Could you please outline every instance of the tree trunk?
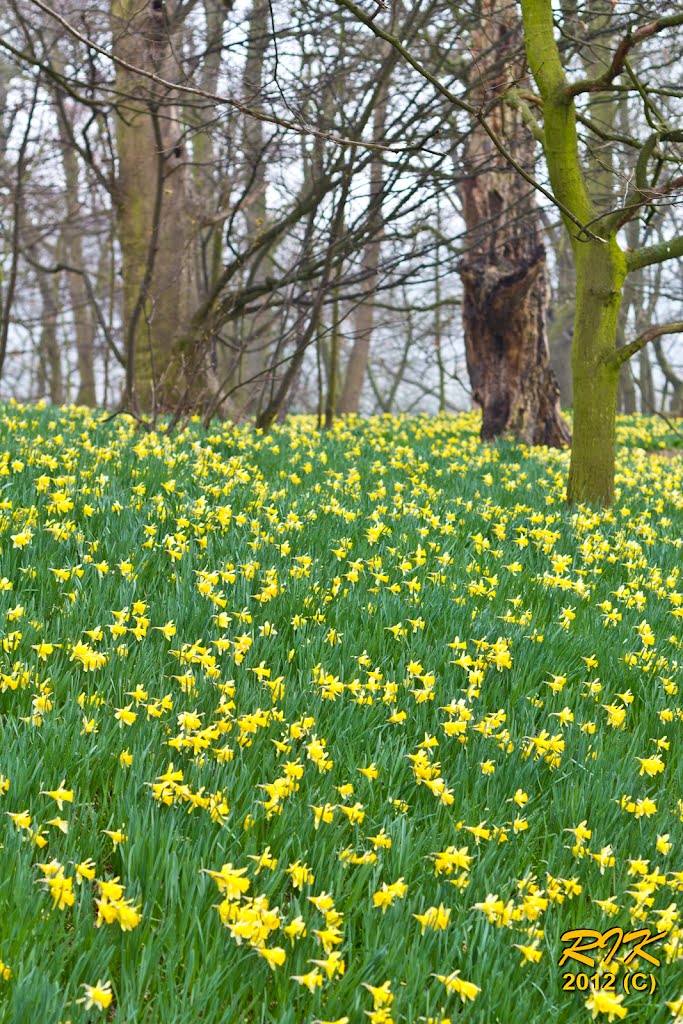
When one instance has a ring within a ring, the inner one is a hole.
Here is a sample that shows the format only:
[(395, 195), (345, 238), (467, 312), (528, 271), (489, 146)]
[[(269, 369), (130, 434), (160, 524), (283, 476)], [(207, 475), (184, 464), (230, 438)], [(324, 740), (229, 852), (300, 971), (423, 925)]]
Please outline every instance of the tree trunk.
[[(559, 386), (549, 363), (546, 323), (548, 292), (545, 248), (543, 243), (539, 213), (530, 187), (508, 167), (504, 167), (487, 134), (478, 126), (471, 134), (464, 163), (468, 176), (461, 187), (463, 214), (467, 229), (468, 251), (459, 269), (463, 285), (463, 317), (466, 358), (474, 400), (482, 407), (482, 441), (509, 433), (527, 444), (566, 445), (571, 437), (559, 410)], [(521, 42), (521, 29), (515, 7), (500, 0), (483, 0), (479, 25), (472, 38), (472, 49), (477, 58), (472, 68), (472, 102), (483, 105), (504, 91), (513, 76), (518, 82), (525, 74), (518, 53)], [(522, 125), (520, 114), (501, 101), (488, 111), (488, 123), (514, 153), (520, 164), (532, 170), (534, 162), (534, 140)]]
[[(622, 366), (619, 374), (617, 400), (618, 411), (625, 414), (632, 414), (636, 412), (636, 395), (635, 384), (630, 364), (626, 362)], [(635, 308), (635, 298), (633, 285), (635, 276), (630, 276), (624, 285), (618, 318), (616, 344), (618, 349), (626, 343), (630, 308)], [(627, 232), (632, 226), (632, 221), (627, 227)]]
[[(627, 415), (631, 415), (637, 411), (635, 383), (630, 365), (627, 361), (621, 368), (618, 383), (618, 402), (617, 407), (619, 412)], [(621, 347), (621, 340), (619, 339), (618, 347)]]
[[(610, 0), (589, 0), (584, 13), (586, 21), (585, 31), (600, 41), (587, 46), (584, 51), (583, 62), (586, 78), (597, 78), (605, 69), (605, 51), (609, 52), (613, 45), (611, 28), (613, 17), (613, 6)], [(594, 208), (601, 213), (609, 211), (615, 204), (614, 147), (609, 145), (588, 147), (586, 158), (586, 182), (590, 198)], [(619, 116), (623, 117), (618, 96), (599, 93), (588, 97), (587, 109), (589, 116), (599, 123), (607, 125), (616, 124)], [(635, 384), (631, 367), (628, 362), (623, 364), (618, 374), (617, 391), (617, 409), (625, 414), (633, 414), (636, 410)], [(615, 345), (618, 349), (625, 344), (629, 310), (633, 297), (633, 288), (630, 293), (623, 287), (619, 313), (616, 325)], [(626, 227), (627, 235), (633, 229), (638, 232), (636, 221), (632, 221)], [(635, 248), (638, 242), (634, 239), (628, 243)]]
[[(442, 317), (442, 300), (441, 279), (439, 271), (441, 264), (441, 254), (439, 241), (437, 241), (436, 250), (436, 257), (437, 271), (435, 275), (434, 290), (435, 305), (434, 314), (434, 343), (438, 374), (438, 414), (444, 414), (446, 407), (446, 378), (442, 347), (444, 335)], [(437, 194), (436, 205), (436, 219), (437, 231), (441, 234), (442, 226), (440, 196)]]
[[(634, 307), (635, 319), (634, 335), (638, 336), (652, 325), (658, 296), (660, 291), (661, 268), (657, 267), (653, 275), (645, 275), (644, 271), (639, 271), (629, 277), (629, 281), (633, 280), (639, 285), (636, 303)], [(656, 398), (649, 347), (645, 346), (638, 354), (639, 370), (639, 386), (641, 402), (641, 412), (647, 415), (653, 415), (656, 411)]]
[(326, 430), (332, 429), (337, 403), (337, 387), (339, 372), (340, 328), (340, 304), (338, 292), (335, 291), (331, 314), (332, 319), (330, 337), (327, 383), (327, 391), (325, 407), (325, 417), (324, 426)]
[[(370, 184), (368, 225), (369, 237), (363, 256), (362, 268), (367, 280), (367, 294), (359, 305), (355, 317), (355, 333), (353, 345), (346, 367), (343, 389), (339, 401), (338, 410), (341, 414), (358, 413), (360, 397), (366, 376), (375, 314), (374, 301), (379, 279), (379, 269), (381, 246), (379, 235), (382, 228), (382, 201), (384, 185), (384, 170), (381, 155), (376, 152), (370, 162)], [(373, 142), (381, 143), (384, 137), (389, 97), (388, 81), (384, 81), (373, 115)]]
[[(247, 235), (251, 239), (255, 239), (266, 230), (268, 213), (267, 204), (267, 141), (263, 122), (252, 118), (244, 118), (241, 125), (244, 160), (244, 186), (247, 196), (244, 211)], [(235, 383), (242, 381), (253, 381), (248, 387), (247, 409), (253, 407), (260, 393), (268, 355), (268, 341), (272, 334), (272, 327), (267, 326), (263, 335), (264, 319), (267, 315), (268, 299), (264, 297), (260, 309), (253, 314), (241, 316), (234, 326), (239, 353)], [(243, 90), (246, 103), (261, 105), (265, 83), (265, 58), (272, 38), (269, 0), (253, 0), (249, 18), (246, 55), (243, 80)], [(265, 280), (273, 268), (270, 253), (266, 251), (250, 274), (241, 276), (243, 285), (255, 285)]]
[(626, 261), (614, 239), (607, 245), (592, 241), (580, 243), (574, 248), (577, 283), (576, 309), (572, 357), (574, 388), (574, 424), (567, 500), (571, 503), (583, 502), (611, 505), (614, 497), (614, 468), (616, 452), (616, 413), (619, 370), (614, 361), (619, 310), (626, 271)]
[(55, 405), (62, 405), (65, 401), (64, 380), (61, 361), (61, 356), (57, 334), (58, 302), (58, 276), (39, 273), (37, 279), (42, 301), (41, 322), (41, 333), (39, 345), (39, 370), (38, 374), (40, 397), (49, 389), (50, 402)]
[(616, 411), (619, 368), (616, 345), (618, 319), (623, 287), (629, 267), (612, 229), (603, 242), (578, 231), (577, 224), (590, 224), (596, 219), (596, 209), (590, 195), (579, 153), (575, 105), (566, 91), (567, 81), (554, 34), (553, 10), (550, 0), (521, 0), (527, 58), (543, 101), (543, 144), (553, 193), (564, 206), (563, 220), (572, 244), (576, 277), (576, 300), (572, 354), (574, 393), (573, 433), (567, 499), (570, 504), (581, 502), (609, 505), (613, 502), (616, 447)]
[[(72, 310), (79, 377), (79, 387), (76, 398), (76, 404), (94, 407), (96, 403), (94, 356), (95, 330), (92, 311), (83, 275), (75, 272), (67, 272), (67, 281)], [(62, 231), (66, 262), (78, 270), (85, 269), (83, 247), (83, 225), (80, 198), (80, 178), (77, 154), (71, 142), (72, 127), (65, 123), (65, 113), (59, 104), (55, 103), (66, 189), (67, 218)]]
[[(116, 65), (116, 93), (126, 98), (117, 105), (116, 132), (119, 169), (117, 192), (119, 235), (123, 265), (124, 332), (127, 358), (126, 401), (142, 411), (153, 413), (188, 403), (190, 393), (201, 388), (201, 353), (181, 350), (177, 342), (196, 305), (196, 226), (193, 222), (191, 179), (184, 137), (172, 91)], [(180, 74), (176, 58), (180, 41), (171, 34), (173, 7), (168, 0), (112, 0), (112, 25), (115, 54), (130, 64), (172, 81)]]
[[(206, 299), (222, 269), (222, 237), (224, 230), (224, 220), (210, 224), (215, 215), (229, 208), (230, 177), (222, 173), (215, 149), (213, 133), (216, 105), (210, 100), (200, 104), (194, 99), (187, 105), (186, 116), (192, 125), (193, 183), (197, 208), (202, 218), (209, 223), (201, 232), (201, 258), (198, 273), (200, 297)], [(199, 86), (206, 94), (216, 94), (219, 90), (219, 77), (222, 58), (224, 26), (230, 5), (222, 0), (204, 0), (205, 33), (204, 37), (205, 55), (199, 75)], [(217, 350), (211, 352), (211, 362), (215, 361)]]
[(553, 230), (551, 236), (555, 259), (555, 268), (547, 317), (548, 341), (551, 365), (558, 381), (561, 403), (564, 408), (571, 408), (573, 404), (573, 388), (571, 362), (572, 339), (576, 285), (571, 246), (562, 225)]
[(657, 361), (667, 383), (671, 385), (672, 389), (672, 395), (669, 408), (670, 415), (678, 417), (683, 415), (683, 380), (675, 372), (664, 352), (661, 339), (655, 339), (653, 345)]
[(656, 410), (656, 403), (654, 385), (649, 351), (646, 346), (639, 352), (639, 382), (641, 394), (641, 411), (647, 415), (652, 415)]
[(374, 296), (377, 286), (380, 249), (380, 241), (369, 241), (364, 252), (362, 267), (367, 280), (368, 293), (359, 305), (354, 318), (354, 340), (348, 360), (346, 364), (343, 389), (338, 404), (338, 410), (340, 414), (358, 413), (360, 397), (366, 376), (372, 335), (374, 326)]

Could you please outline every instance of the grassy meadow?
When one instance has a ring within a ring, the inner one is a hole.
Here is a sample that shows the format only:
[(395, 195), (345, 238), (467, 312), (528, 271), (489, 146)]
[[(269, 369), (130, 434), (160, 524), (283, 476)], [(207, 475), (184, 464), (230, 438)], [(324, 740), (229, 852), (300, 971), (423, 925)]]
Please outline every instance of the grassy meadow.
[[(267, 435), (226, 424), (204, 432), (197, 423), (170, 437), (140, 432), (129, 418), (11, 404), (0, 410), (0, 1021), (236, 1024), (546, 1022), (683, 1020), (683, 757), (683, 467), (678, 438), (662, 420), (620, 419), (616, 504), (610, 511), (567, 510), (563, 501), (569, 453), (478, 444), (476, 415), (348, 420), (321, 434), (312, 418), (293, 418)], [(621, 949), (607, 966), (558, 965), (565, 930), (619, 928), (665, 934), (649, 948), (661, 966)], [(585, 971), (592, 979), (585, 992), (564, 975)]]

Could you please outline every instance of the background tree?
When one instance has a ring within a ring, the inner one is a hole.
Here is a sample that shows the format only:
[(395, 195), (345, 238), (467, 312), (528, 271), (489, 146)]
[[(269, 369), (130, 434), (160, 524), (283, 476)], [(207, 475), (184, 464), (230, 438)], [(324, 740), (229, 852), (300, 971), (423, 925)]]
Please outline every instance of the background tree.
[(567, 499), (610, 504), (613, 498), (616, 439), (615, 422), (618, 378), (621, 365), (653, 338), (682, 329), (680, 321), (649, 328), (632, 342), (617, 349), (617, 329), (622, 292), (627, 275), (650, 265), (683, 256), (683, 236), (677, 236), (665, 242), (625, 252), (617, 238), (619, 231), (634, 217), (656, 201), (683, 187), (683, 177), (672, 171), (661, 185), (651, 179), (649, 165), (656, 147), (682, 140), (661, 121), (639, 148), (634, 173), (636, 182), (617, 209), (591, 196), (577, 132), (576, 97), (612, 92), (621, 73), (629, 74), (649, 113), (651, 103), (627, 61), (629, 52), (638, 42), (683, 25), (683, 13), (643, 24), (635, 33), (627, 29), (613, 53), (603, 60), (601, 74), (569, 84), (556, 41), (551, 0), (521, 0), (527, 59), (540, 93), (543, 116), (543, 148), (554, 193), (565, 208), (564, 220), (573, 249), (577, 288), (573, 341), (574, 433)]
[[(670, 128), (672, 107), (681, 91), (663, 80), (673, 63), (673, 34), (683, 22), (683, 13), (646, 20), (647, 11), (641, 10), (642, 22), (636, 30), (622, 18), (620, 27), (601, 13), (596, 18), (599, 32), (617, 33), (620, 42), (602, 52), (599, 73), (593, 60), (590, 76), (570, 83), (564, 69), (571, 47), (561, 55), (555, 32), (554, 10), (550, 0), (521, 0), (526, 54), (539, 94), (510, 91), (509, 104), (523, 114), (526, 125), (543, 148), (552, 193), (528, 173), (487, 119), (487, 108), (469, 103), (445, 84), (395, 36), (389, 33), (350, 0), (336, 0), (380, 38), (390, 42), (412, 68), (484, 130), (512, 167), (560, 209), (572, 248), (576, 278), (576, 294), (572, 354), (574, 405), (574, 433), (567, 500), (609, 504), (613, 498), (616, 439), (615, 422), (619, 373), (622, 365), (653, 339), (683, 330), (680, 319), (652, 327), (627, 344), (617, 347), (618, 315), (627, 274), (683, 255), (683, 235), (676, 234), (662, 242), (625, 252), (616, 236), (636, 215), (651, 219), (659, 213), (659, 204), (683, 189), (679, 144), (683, 141), (682, 133)], [(641, 106), (642, 116), (649, 130), (642, 142), (597, 125), (576, 99), (614, 92), (622, 75), (630, 80), (626, 89)], [(632, 186), (627, 187), (624, 201), (613, 208), (609, 197), (600, 194), (600, 184), (610, 180), (618, 163), (611, 160), (611, 146), (627, 147), (630, 158), (635, 151)], [(632, 49), (655, 38), (664, 42), (657, 61), (658, 85), (646, 87), (628, 59)], [(596, 160), (591, 143), (608, 147), (610, 161)], [(576, 7), (557, 13), (560, 28), (576, 16)], [(589, 130), (589, 145), (581, 143), (576, 124)], [(542, 123), (535, 116), (534, 107), (540, 112)], [(597, 176), (597, 194), (591, 187)]]
[[(199, 348), (189, 352), (176, 342), (197, 304), (196, 271), (197, 235), (188, 146), (177, 93), (167, 85), (157, 84), (149, 74), (173, 83), (185, 75), (179, 59), (183, 10), (168, 0), (155, 0), (141, 5), (137, 0), (112, 0), (112, 52), (116, 58), (116, 130), (118, 169), (114, 192), (123, 268), (123, 298), (126, 362), (125, 402), (146, 412), (176, 407), (188, 385), (199, 383), (203, 354)], [(131, 67), (148, 73), (143, 76)]]
[[(271, 419), (292, 410), (313, 412), (329, 424), (339, 409), (412, 411), (463, 408), (472, 394), (462, 382), (465, 354), (464, 332), (458, 321), (467, 262), (507, 253), (528, 262), (527, 241), (545, 247), (552, 296), (551, 337), (560, 323), (559, 308), (573, 299), (569, 239), (545, 172), (543, 99), (523, 81), (520, 35), (507, 31), (497, 64), (487, 38), (515, 9), (424, 0), (358, 9), (330, 0), (322, 5), (303, 0), (292, 9), (255, 2), (145, 0), (131, 8), (122, 0), (107, 9), (93, 0), (9, 0), (0, 13), (2, 155), (0, 159), (0, 335), (6, 338), (1, 394), (27, 398), (56, 396), (134, 411), (150, 424), (167, 411), (170, 425), (193, 413)], [(639, 38), (627, 56), (636, 83), (646, 82), (646, 104), (627, 67), (617, 81), (615, 121), (595, 88), (576, 96), (578, 145), (589, 188), (604, 161), (611, 196), (624, 196), (620, 167), (634, 169), (643, 141), (678, 111), (682, 89), (669, 29)], [(571, 79), (595, 80), (625, 34), (619, 5), (601, 19), (598, 1), (556, 8), (557, 47)], [(672, 192), (659, 191), (674, 174), (679, 143), (662, 133), (645, 161), (656, 191), (636, 213), (637, 243), (627, 241), (620, 227), (618, 243), (642, 249), (679, 234)], [(669, 321), (681, 285), (672, 261), (634, 277), (616, 325), (626, 346), (654, 321)], [(624, 380), (623, 403), (668, 410), (683, 370), (670, 334)], [(533, 221), (539, 208), (543, 223), (523, 236), (516, 216), (492, 218), (487, 229), (464, 218), (468, 189), (486, 193), (481, 156), (496, 183), (486, 201), (496, 205), (496, 191)], [(488, 159), (484, 138), (498, 155)], [(512, 192), (519, 172), (526, 184)]]
[[(566, 445), (571, 437), (559, 409), (559, 384), (549, 364), (547, 333), (548, 286), (546, 255), (540, 216), (532, 187), (505, 162), (482, 127), (476, 124), (468, 139), (464, 154), (465, 178), (460, 187), (467, 234), (467, 249), (462, 262), (464, 339), (469, 376), (475, 401), (482, 406), (482, 440), (488, 440), (508, 432), (529, 444)], [(523, 125), (519, 107), (506, 104), (505, 95), (511, 87), (519, 88), (526, 72), (520, 59), (521, 27), (515, 5), (505, 0), (482, 0), (479, 20), (471, 35), (470, 101), (487, 110), (488, 125), (528, 173), (534, 170), (536, 141)]]

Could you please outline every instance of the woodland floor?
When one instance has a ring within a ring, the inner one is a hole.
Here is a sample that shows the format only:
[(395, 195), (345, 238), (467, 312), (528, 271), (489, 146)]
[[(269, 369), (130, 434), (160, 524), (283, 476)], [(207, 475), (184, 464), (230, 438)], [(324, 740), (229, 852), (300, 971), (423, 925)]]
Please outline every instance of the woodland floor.
[[(0, 883), (0, 1022), (300, 1023), (479, 1022), (671, 1021), (682, 993), (679, 901), (683, 903), (683, 727), (683, 458), (666, 423), (641, 417), (620, 418), (616, 505), (610, 511), (567, 510), (563, 501), (569, 453), (478, 443), (476, 415), (343, 421), (321, 434), (312, 418), (294, 418), (265, 437), (247, 426), (142, 435), (131, 422), (78, 410), (7, 406), (0, 417)], [(565, 930), (618, 928), (666, 933), (637, 961), (626, 965), (628, 946), (602, 969), (577, 963), (559, 967)]]

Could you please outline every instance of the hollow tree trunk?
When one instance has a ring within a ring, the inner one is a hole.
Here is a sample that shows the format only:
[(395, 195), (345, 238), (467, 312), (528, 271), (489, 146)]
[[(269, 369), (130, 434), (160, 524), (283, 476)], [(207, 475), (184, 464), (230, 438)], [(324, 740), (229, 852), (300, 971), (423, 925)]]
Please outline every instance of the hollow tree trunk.
[[(546, 259), (539, 213), (530, 187), (510, 168), (504, 165), (487, 134), (479, 127), (471, 133), (464, 163), (467, 176), (461, 187), (463, 214), (467, 229), (467, 253), (459, 268), (463, 286), (463, 318), (466, 358), (474, 400), (482, 407), (482, 441), (508, 433), (529, 444), (543, 444), (560, 447), (570, 443), (569, 430), (560, 413), (558, 383), (549, 363), (546, 321), (548, 294)], [(511, 84), (511, 73), (518, 83), (525, 71), (520, 53), (521, 28), (515, 6), (500, 0), (482, 0), (480, 22), (472, 37), (472, 49), (477, 58), (471, 70), (474, 103), (488, 104)], [(488, 122), (522, 165), (532, 170), (534, 162), (534, 139), (521, 123), (520, 115), (501, 100), (488, 111)]]
[[(173, 91), (117, 65), (116, 70), (117, 95), (123, 97), (117, 108), (116, 133), (119, 174), (117, 184), (117, 210), (123, 272), (124, 337), (127, 355), (126, 400), (146, 412), (155, 412), (188, 403), (201, 384), (201, 353), (182, 350), (177, 343), (196, 305), (196, 255), (197, 233), (193, 218), (191, 179), (186, 145)], [(112, 0), (112, 28), (115, 54), (132, 65), (171, 81), (177, 80), (179, 43), (173, 28), (174, 0)]]

